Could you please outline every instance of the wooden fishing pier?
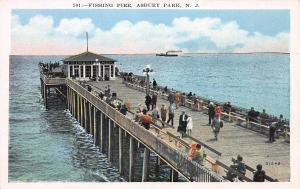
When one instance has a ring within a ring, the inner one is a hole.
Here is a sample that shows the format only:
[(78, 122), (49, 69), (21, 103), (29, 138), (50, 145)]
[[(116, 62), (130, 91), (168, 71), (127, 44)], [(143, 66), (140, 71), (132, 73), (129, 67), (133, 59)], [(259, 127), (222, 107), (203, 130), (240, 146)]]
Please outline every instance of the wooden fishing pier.
[[(89, 81), (83, 82), (75, 79), (49, 76), (40, 66), (41, 93), (46, 107), (48, 103), (47, 98), (50, 88), (54, 88), (56, 93), (64, 99), (71, 113), (85, 130), (94, 137), (94, 144), (100, 147), (101, 152), (107, 154), (109, 161), (118, 168), (121, 175), (128, 181), (147, 181), (149, 176), (149, 153), (156, 154), (156, 170), (163, 163), (170, 167), (170, 181), (177, 182), (179, 174), (188, 181), (205, 182), (222, 182), (227, 181), (224, 177), (229, 170), (233, 171), (245, 180), (251, 183), (254, 169), (258, 163), (262, 165), (268, 176), (266, 181), (290, 181), (290, 159), (289, 132), (285, 131), (275, 143), (268, 143), (266, 135), (269, 130), (268, 126), (245, 121), (245, 117), (237, 114), (224, 115), (229, 117), (221, 130), (219, 142), (214, 140), (210, 126), (207, 125), (208, 119), (206, 107), (201, 103), (195, 110), (187, 99), (185, 106), (180, 106), (175, 112), (174, 124), (175, 128), (170, 127), (164, 128), (161, 121), (155, 120), (148, 131), (135, 120), (136, 115), (134, 110), (144, 103), (145, 99), (146, 87), (139, 86), (125, 81), (121, 78), (108, 81)], [(130, 103), (132, 109), (125, 116), (108, 103), (100, 95), (109, 84), (112, 92), (117, 94), (118, 101), (122, 102), (126, 101)], [(194, 125), (191, 137), (182, 138), (176, 130), (180, 112), (184, 111), (193, 118)], [(206, 157), (203, 165), (188, 159), (187, 154), (191, 143), (200, 143), (205, 149)], [(232, 159), (238, 155), (242, 155), (247, 166), (247, 171), (245, 176), (231, 169)], [(167, 96), (157, 91), (150, 91), (157, 93), (158, 97), (157, 107), (161, 107), (162, 103), (168, 105)]]

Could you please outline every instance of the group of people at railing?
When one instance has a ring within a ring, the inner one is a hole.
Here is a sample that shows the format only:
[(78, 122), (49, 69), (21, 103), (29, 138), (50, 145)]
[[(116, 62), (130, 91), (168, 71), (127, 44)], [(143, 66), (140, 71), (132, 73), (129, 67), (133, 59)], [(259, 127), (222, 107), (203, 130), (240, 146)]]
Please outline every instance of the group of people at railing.
[[(289, 121), (285, 119), (280, 114), (279, 118), (266, 113), (265, 109), (261, 112), (255, 111), (253, 107), (249, 110), (235, 106), (231, 105), (231, 102), (221, 103), (197, 96), (191, 92), (187, 93), (182, 92), (173, 90), (174, 89), (169, 90), (167, 86), (164, 87), (158, 86), (157, 82), (154, 78), (152, 84), (150, 81), (150, 87), (152, 90), (152, 97), (154, 93), (156, 100), (158, 94), (166, 97), (170, 103), (170, 104), (175, 103), (176, 109), (180, 106), (185, 106), (193, 109), (199, 111), (204, 110), (208, 110), (209, 120), (210, 125), (214, 119), (221, 120), (219, 119), (224, 119), (228, 121), (232, 121), (232, 115), (236, 115), (241, 121), (246, 121), (246, 127), (251, 126), (262, 125), (268, 127), (274, 126), (276, 121), (275, 132), (278, 138), (280, 133), (289, 132)], [(122, 73), (121, 76), (123, 77), (124, 81), (132, 84), (137, 86), (144, 87), (145, 85), (145, 81), (134, 75), (132, 73), (128, 74)], [(147, 101), (146, 105), (147, 109), (152, 103), (149, 95), (146, 100)], [(273, 135), (273, 131), (274, 130), (270, 129), (269, 137)]]
[(48, 77), (51, 78), (55, 78), (57, 77), (64, 78), (66, 77), (63, 71), (62, 70), (59, 72), (55, 72), (54, 69), (59, 67), (62, 66), (58, 63), (60, 62), (53, 62), (53, 64), (50, 60), (50, 63), (47, 63), (39, 62), (39, 65), (42, 70), (42, 73)]

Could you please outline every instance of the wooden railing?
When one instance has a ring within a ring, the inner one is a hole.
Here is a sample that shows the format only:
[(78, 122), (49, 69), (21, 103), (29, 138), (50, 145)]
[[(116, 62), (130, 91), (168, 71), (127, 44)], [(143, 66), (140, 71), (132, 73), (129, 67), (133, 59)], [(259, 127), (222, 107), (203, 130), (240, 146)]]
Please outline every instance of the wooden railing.
[(62, 85), (66, 84), (66, 78), (56, 77), (53, 78), (46, 75), (42, 72), (40, 72), (40, 77), (44, 82), (47, 85)]
[(224, 179), (220, 176), (206, 168), (193, 161), (191, 161), (184, 155), (177, 151), (173, 149), (160, 139), (152, 133), (130, 119), (103, 101), (97, 96), (89, 92), (83, 87), (77, 83), (69, 79), (66, 79), (66, 84), (102, 112), (115, 122), (126, 131), (154, 152), (165, 159), (167, 162), (192, 181), (213, 182), (222, 182)]
[[(269, 130), (269, 126), (254, 122), (249, 121), (245, 115), (239, 114), (234, 112), (230, 112), (228, 115), (226, 112), (221, 112), (223, 118), (225, 118), (229, 121), (233, 121), (237, 122), (238, 125), (261, 133), (267, 135)], [(129, 87), (137, 90), (142, 92), (146, 92), (146, 87), (144, 87), (127, 82), (124, 82), (125, 85)], [(290, 137), (289, 127), (284, 127), (282, 132), (279, 134), (284, 137), (286, 142), (290, 141), (289, 137)], [(206, 104), (198, 100), (197, 109), (199, 111), (206, 111), (209, 109), (205, 106)], [(150, 89), (150, 92), (155, 93), (161, 97), (162, 98), (166, 100), (168, 99), (168, 95), (155, 90)], [(194, 102), (190, 101), (192, 100), (185, 99), (185, 107), (196, 109), (194, 107)]]

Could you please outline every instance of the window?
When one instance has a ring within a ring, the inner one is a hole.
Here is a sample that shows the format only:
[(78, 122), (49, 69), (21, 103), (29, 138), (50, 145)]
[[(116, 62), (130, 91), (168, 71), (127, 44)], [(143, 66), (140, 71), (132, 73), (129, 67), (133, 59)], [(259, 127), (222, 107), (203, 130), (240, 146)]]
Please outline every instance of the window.
[(89, 65), (87, 65), (85, 66), (86, 70), (86, 77), (91, 77), (91, 66)]
[(74, 75), (75, 77), (79, 77), (79, 66), (77, 65), (75, 66), (74, 67)]
[(84, 73), (83, 69), (83, 65), (81, 65), (80, 68), (80, 77), (83, 77), (83, 71)]
[(114, 69), (114, 65), (111, 65), (111, 77), (115, 76), (114, 75), (113, 71), (114, 73), (114, 71), (113, 67)]
[(73, 75), (73, 66), (71, 65), (69, 65), (70, 71), (70, 77), (74, 76)]
[(93, 68), (93, 76), (96, 77), (97, 77), (97, 70), (98, 66), (94, 65)]

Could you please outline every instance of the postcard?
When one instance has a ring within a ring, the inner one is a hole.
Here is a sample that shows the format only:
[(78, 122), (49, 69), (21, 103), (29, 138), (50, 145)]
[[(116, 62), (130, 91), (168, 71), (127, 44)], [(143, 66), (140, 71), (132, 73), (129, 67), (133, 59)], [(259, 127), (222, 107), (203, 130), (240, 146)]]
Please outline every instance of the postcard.
[(48, 188), (117, 187), (178, 187), (256, 187), (299, 188), (299, 154), (296, 150), (299, 142), (299, 117), (299, 80), (298, 76), (300, 56), (299, 51), (299, 1), (147, 1), (128, 0), (124, 1), (31, 1), (23, 2), (17, 1), (2, 1), (1, 15), (4, 19), (1, 31), (1, 93), (1, 145), (1, 188), (44, 187)]

